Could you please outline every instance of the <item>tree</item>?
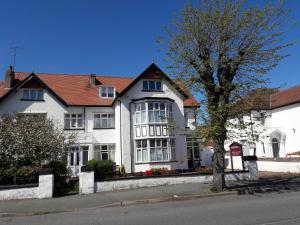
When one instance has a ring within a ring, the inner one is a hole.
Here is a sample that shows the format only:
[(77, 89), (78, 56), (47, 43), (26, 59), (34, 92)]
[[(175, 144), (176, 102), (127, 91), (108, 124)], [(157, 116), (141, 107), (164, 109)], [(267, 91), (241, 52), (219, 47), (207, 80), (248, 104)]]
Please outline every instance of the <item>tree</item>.
[(198, 6), (188, 4), (182, 11), (179, 17), (175, 18), (172, 25), (165, 28), (166, 36), (160, 39), (166, 48), (167, 57), (171, 62), (171, 68), (179, 79), (183, 80), (187, 85), (201, 96), (202, 102), (201, 106), (203, 111), (202, 126), (198, 129), (205, 140), (212, 142), (214, 146), (213, 169), (213, 188), (217, 191), (221, 191), (225, 187), (224, 168), (224, 143), (227, 137), (226, 125), (231, 108), (240, 98), (255, 88), (265, 86), (267, 81), (264, 75), (276, 66), (286, 55), (281, 50), (291, 45), (291, 43), (285, 43), (282, 38), (283, 34), (283, 23), (289, 19), (288, 12), (281, 1), (276, 4), (267, 3), (263, 5), (250, 5), (244, 0), (202, 0)]
[(62, 129), (58, 126), (54, 120), (45, 118), (45, 116), (37, 116), (37, 114), (19, 114), (15, 116), (11, 115), (5, 115), (0, 118), (0, 166), (2, 170), (9, 169), (17, 169), (24, 166), (36, 167), (40, 167), (43, 162), (54, 160), (61, 160), (65, 158), (69, 146), (73, 144), (76, 138), (76, 134), (66, 135)]

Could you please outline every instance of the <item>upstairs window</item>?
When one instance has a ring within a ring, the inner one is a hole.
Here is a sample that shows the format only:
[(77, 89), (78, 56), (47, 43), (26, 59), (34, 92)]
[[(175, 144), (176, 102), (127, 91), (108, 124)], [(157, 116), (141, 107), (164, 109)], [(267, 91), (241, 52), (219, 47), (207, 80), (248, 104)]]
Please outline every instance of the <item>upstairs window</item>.
[(23, 89), (23, 93), (22, 100), (32, 100), (36, 101), (43, 100), (43, 89)]
[(114, 98), (115, 96), (115, 91), (114, 87), (106, 87), (102, 86), (104, 87), (100, 87), (100, 96), (104, 98)]
[(94, 116), (94, 128), (114, 128), (114, 115), (111, 113), (95, 113)]
[(65, 129), (78, 129), (83, 128), (83, 114), (79, 113), (74, 113), (70, 114), (65, 114), (65, 120), (64, 118), (65, 125)]
[(143, 90), (148, 91), (161, 91), (162, 89), (161, 81), (149, 80), (144, 80), (143, 83)]

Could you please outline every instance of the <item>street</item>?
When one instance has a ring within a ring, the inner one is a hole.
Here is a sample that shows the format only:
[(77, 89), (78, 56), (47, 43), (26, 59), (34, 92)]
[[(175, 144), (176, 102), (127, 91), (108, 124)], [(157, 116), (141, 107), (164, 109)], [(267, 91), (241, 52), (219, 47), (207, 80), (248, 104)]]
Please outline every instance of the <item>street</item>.
[(41, 224), (46, 225), (65, 224), (80, 225), (78, 224), (93, 225), (112, 225), (121, 224), (132, 225), (136, 224), (141, 225), (154, 225), (159, 224), (186, 225), (190, 224), (205, 225), (278, 225), (293, 225), (300, 224), (300, 192), (277, 192), (277, 193), (246, 195), (240, 195), (216, 197), (199, 199), (195, 200), (170, 202), (151, 204), (141, 204), (123, 207), (97, 208), (99, 207), (81, 209), (66, 213), (59, 213), (31, 216), (5, 217), (0, 218), (0, 225), (11, 224), (34, 225)]

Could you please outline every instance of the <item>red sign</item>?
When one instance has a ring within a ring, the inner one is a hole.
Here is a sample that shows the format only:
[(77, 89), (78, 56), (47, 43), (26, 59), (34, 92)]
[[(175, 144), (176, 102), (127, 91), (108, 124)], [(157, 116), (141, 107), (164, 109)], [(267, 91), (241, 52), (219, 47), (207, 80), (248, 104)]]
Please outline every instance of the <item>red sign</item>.
[(241, 156), (242, 154), (242, 149), (240, 144), (234, 144), (230, 145), (230, 151), (232, 156)]

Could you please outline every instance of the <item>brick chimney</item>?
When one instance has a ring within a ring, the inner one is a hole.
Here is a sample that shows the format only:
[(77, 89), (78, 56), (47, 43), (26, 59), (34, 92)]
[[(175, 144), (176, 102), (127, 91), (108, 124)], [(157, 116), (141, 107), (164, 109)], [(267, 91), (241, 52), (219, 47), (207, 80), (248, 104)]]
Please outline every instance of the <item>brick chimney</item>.
[(8, 66), (10, 67), (6, 70), (5, 75), (5, 88), (12, 88), (13, 86), (13, 85), (15, 78), (15, 74), (12, 66)]
[(96, 86), (96, 75), (95, 74), (91, 74), (90, 77), (90, 85), (92, 86)]

